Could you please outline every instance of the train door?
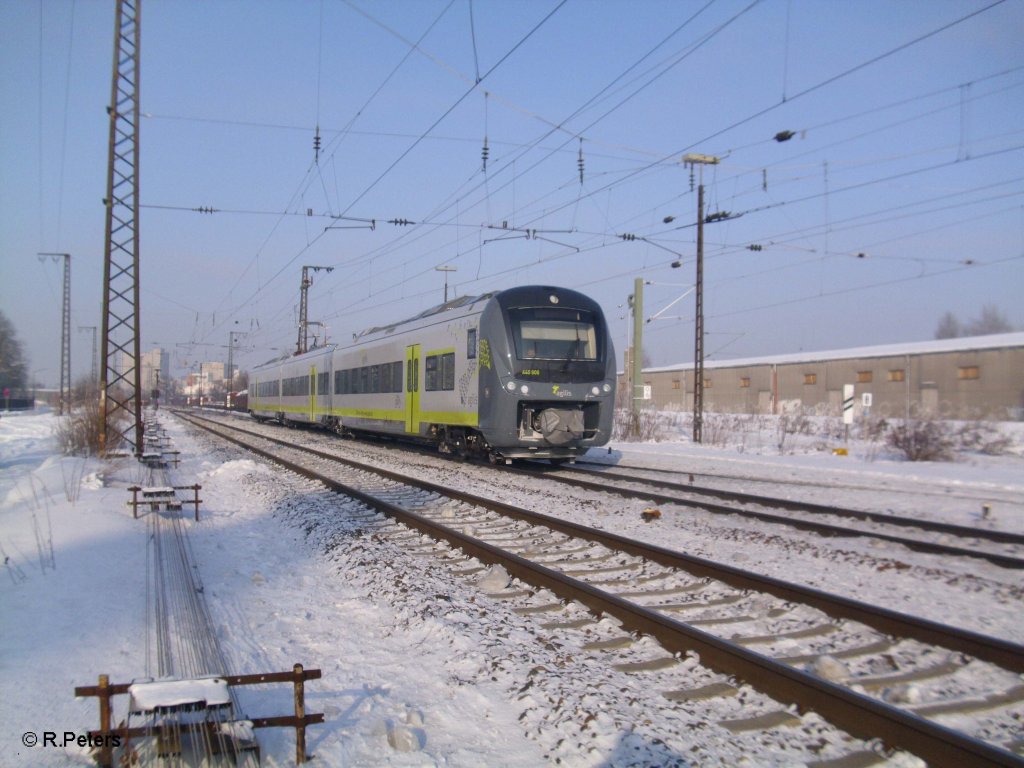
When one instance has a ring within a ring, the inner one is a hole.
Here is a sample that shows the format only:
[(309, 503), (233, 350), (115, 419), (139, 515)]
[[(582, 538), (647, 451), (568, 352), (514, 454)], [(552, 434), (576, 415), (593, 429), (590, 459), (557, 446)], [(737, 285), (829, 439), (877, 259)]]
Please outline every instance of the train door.
[(309, 379), (309, 419), (310, 423), (316, 423), (315, 411), (316, 407), (317, 389), (317, 368), (314, 366), (310, 368)]
[(406, 359), (406, 387), (405, 428), (407, 433), (419, 433), (419, 395), (420, 344), (407, 346)]

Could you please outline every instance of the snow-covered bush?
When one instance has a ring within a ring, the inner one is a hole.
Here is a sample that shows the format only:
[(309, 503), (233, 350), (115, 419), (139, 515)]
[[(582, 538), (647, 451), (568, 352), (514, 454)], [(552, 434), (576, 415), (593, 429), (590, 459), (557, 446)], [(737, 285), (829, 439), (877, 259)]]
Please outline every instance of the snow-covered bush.
[(950, 428), (945, 423), (930, 419), (909, 419), (892, 426), (887, 435), (887, 442), (890, 447), (900, 452), (910, 461), (947, 461), (953, 459), (955, 444)]
[(648, 409), (641, 410), (636, 416), (628, 409), (616, 409), (613, 424), (612, 438), (626, 442), (635, 441), (645, 442), (650, 441), (658, 441), (663, 440), (660, 413), (654, 410)]
[(1011, 452), (1013, 441), (1011, 437), (998, 429), (991, 423), (980, 421), (976, 421), (963, 424), (955, 431), (956, 447), (958, 451), (969, 452), (975, 452), (994, 456), (1005, 455)]
[[(55, 434), (60, 451), (66, 455), (88, 456), (97, 455), (100, 449), (100, 434), (102, 423), (102, 415), (99, 404), (99, 392), (97, 386), (79, 384), (73, 392), (69, 411), (58, 419)], [(122, 413), (116, 423), (111, 425), (118, 433), (123, 429), (126, 419)]]

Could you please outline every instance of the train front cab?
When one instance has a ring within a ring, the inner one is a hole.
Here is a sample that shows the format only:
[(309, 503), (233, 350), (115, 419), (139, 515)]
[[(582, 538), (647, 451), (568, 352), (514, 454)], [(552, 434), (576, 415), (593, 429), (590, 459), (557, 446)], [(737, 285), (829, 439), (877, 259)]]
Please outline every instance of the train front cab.
[(481, 316), (480, 385), (480, 432), (502, 458), (549, 458), (557, 461), (570, 460), (594, 446), (604, 445), (610, 438), (613, 415), (615, 377), (614, 352), (600, 305), (585, 296), (567, 289), (532, 286), (499, 292)]

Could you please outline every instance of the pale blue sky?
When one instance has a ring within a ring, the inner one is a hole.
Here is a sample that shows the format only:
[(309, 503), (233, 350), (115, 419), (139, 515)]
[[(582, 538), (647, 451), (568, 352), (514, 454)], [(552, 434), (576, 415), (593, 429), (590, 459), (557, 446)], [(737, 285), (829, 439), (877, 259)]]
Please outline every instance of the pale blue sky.
[[(645, 315), (654, 315), (694, 281), (696, 195), (680, 159), (685, 151), (718, 155), (722, 164), (704, 169), (709, 210), (744, 215), (706, 227), (706, 353), (722, 358), (929, 339), (946, 310), (971, 320), (986, 303), (998, 306), (1018, 329), (1024, 319), (1024, 3), (926, 0), (843, 2), (810, 1), (426, 0), (269, 2), (143, 2), (142, 15), (141, 269), (143, 350), (159, 344), (172, 350), (174, 368), (224, 356), (230, 330), (248, 332), (236, 357), (245, 368), (293, 346), (301, 266), (324, 265), (310, 292), (310, 318), (325, 323), (330, 339), (415, 313), (441, 300), (446, 265), (453, 294), (471, 294), (532, 282), (579, 287), (605, 306), (621, 356), (627, 328), (621, 307), (637, 276), (647, 279)], [(76, 378), (90, 369), (89, 335), (76, 326), (99, 325), (114, 2), (2, 0), (0, 12), (0, 308), (13, 320), (42, 381), (55, 385), (59, 366), (60, 269), (35, 257), (38, 251), (72, 252), (73, 370)], [(647, 356), (658, 366), (693, 359), (692, 294), (646, 328)], [(313, 136), (318, 124), (323, 141), (318, 164), (314, 162)], [(485, 134), (490, 152), (485, 174), (480, 158)], [(376, 220), (373, 230), (352, 221), (331, 216)]]

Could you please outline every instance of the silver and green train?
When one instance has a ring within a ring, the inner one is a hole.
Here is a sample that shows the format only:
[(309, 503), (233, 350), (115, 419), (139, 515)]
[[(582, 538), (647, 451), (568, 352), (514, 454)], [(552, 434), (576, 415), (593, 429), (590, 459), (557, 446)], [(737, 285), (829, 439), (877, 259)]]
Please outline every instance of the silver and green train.
[(353, 335), (352, 342), (319, 348), (305, 354), (271, 361), (251, 371), (248, 408), (255, 419), (313, 424), (344, 434), (372, 433), (436, 444), (441, 452), (488, 457), (492, 462), (534, 457), (569, 462), (589, 448), (608, 443), (612, 427), (616, 377), (615, 356), (605, 319), (598, 303), (573, 290), (541, 286), (525, 286), (479, 296), (458, 298), (406, 320)]

